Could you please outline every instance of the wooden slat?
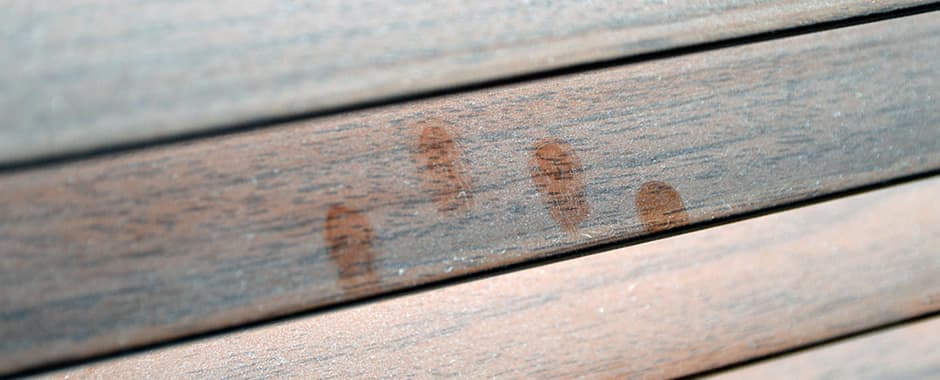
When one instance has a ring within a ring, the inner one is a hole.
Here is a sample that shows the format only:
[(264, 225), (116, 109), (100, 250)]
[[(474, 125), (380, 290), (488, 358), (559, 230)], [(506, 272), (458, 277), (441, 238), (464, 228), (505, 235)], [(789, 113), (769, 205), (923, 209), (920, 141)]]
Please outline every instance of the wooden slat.
[(908, 324), (830, 345), (820, 347), (738, 369), (717, 374), (708, 378), (719, 380), (752, 379), (853, 379), (858, 380), (871, 379), (916, 380), (940, 378), (940, 316), (912, 324)]
[(435, 2), (342, 0), (338, 1), (214, 1), (210, 2), (93, 0), (70, 1), (67, 5), (57, 0), (4, 0), (0, 27), (0, 164), (212, 129), (231, 124), (316, 111), (548, 69), (891, 10), (927, 3), (923, 0), (792, 0), (778, 1), (750, 0), (594, 1), (574, 2), (512, 1)]
[(938, 14), (930, 14), (550, 80), (297, 123), (288, 126), (0, 176), (0, 337), (0, 368), (11, 369), (52, 360), (78, 357), (279, 315), (557, 254), (607, 241), (639, 237), (689, 223), (702, 222), (894, 178), (940, 168), (940, 68), (933, 54), (940, 48)]
[(940, 309), (940, 212), (931, 206), (940, 190), (940, 178), (934, 178), (658, 241), (448, 287), (163, 348), (50, 374), (49, 378), (253, 378), (286, 377), (328, 379), (367, 378), (665, 378), (689, 374)]

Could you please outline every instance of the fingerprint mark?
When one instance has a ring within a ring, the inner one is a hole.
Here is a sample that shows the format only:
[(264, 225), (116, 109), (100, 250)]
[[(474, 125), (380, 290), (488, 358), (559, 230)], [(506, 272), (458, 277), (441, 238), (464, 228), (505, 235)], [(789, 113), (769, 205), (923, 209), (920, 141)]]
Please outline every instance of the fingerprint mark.
[(374, 234), (373, 229), (366, 215), (344, 206), (333, 206), (328, 210), (325, 231), (325, 239), (331, 258), (339, 268), (339, 278), (338, 282), (345, 292), (350, 293), (363, 284), (378, 282), (378, 276), (374, 270)]
[(421, 130), (419, 139), (417, 157), (419, 171), (423, 177), (424, 186), (431, 196), (440, 213), (465, 212), (472, 207), (472, 185), (461, 157), (461, 151), (457, 142), (459, 139), (454, 127), (449, 123), (439, 119), (429, 119), (416, 123), (415, 127)]
[(585, 184), (582, 163), (571, 146), (563, 141), (552, 138), (546, 138), (536, 144), (531, 156), (529, 165), (532, 178), (543, 201), (548, 207), (551, 215), (556, 222), (569, 232), (575, 232), (577, 228), (589, 215), (589, 207), (585, 195)]
[(674, 188), (667, 184), (659, 181), (651, 181), (642, 185), (635, 199), (636, 206), (640, 219), (645, 226), (647, 232), (658, 232), (689, 224), (690, 219), (679, 193)]

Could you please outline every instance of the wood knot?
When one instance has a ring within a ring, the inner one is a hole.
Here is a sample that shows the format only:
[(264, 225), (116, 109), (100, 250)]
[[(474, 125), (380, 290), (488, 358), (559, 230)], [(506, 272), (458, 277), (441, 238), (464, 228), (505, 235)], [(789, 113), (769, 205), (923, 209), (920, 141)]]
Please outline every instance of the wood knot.
[(428, 119), (415, 124), (415, 128), (420, 129), (418, 145), (416, 156), (419, 171), (423, 179), (424, 188), (429, 192), (440, 213), (467, 212), (472, 206), (472, 184), (461, 156), (461, 150), (458, 142), (459, 138), (455, 128), (451, 124), (439, 119)]
[(690, 220), (680, 195), (672, 186), (660, 181), (650, 181), (642, 185), (635, 199), (636, 208), (640, 219), (644, 225), (647, 232), (658, 232), (689, 224)]
[(532, 151), (529, 164), (530, 173), (542, 200), (546, 204), (553, 219), (568, 232), (575, 232), (577, 228), (589, 215), (589, 207), (585, 194), (585, 185), (583, 164), (571, 146), (563, 141), (553, 138), (546, 138), (538, 142)]
[(339, 285), (348, 293), (363, 284), (377, 282), (378, 277), (374, 270), (375, 253), (374, 248), (374, 231), (366, 215), (360, 212), (342, 205), (338, 205), (330, 208), (327, 213), (325, 229), (325, 239), (330, 256), (339, 268)]

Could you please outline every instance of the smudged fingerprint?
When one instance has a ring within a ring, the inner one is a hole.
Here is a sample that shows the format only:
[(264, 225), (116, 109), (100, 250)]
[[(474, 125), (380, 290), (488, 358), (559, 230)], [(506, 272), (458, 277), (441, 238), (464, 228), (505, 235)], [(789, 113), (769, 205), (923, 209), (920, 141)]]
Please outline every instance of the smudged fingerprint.
[(647, 232), (658, 232), (689, 224), (690, 219), (680, 195), (674, 188), (664, 182), (656, 181), (650, 181), (642, 185), (635, 199), (636, 208), (641, 221), (644, 225)]
[(547, 138), (538, 142), (533, 149), (529, 164), (531, 176), (540, 195), (554, 220), (568, 232), (575, 232), (577, 228), (589, 215), (589, 207), (585, 195), (585, 183), (582, 163), (572, 147), (559, 139)]
[(374, 270), (375, 253), (374, 248), (374, 231), (367, 217), (360, 212), (342, 205), (330, 207), (327, 214), (325, 230), (325, 239), (331, 259), (335, 262), (339, 269), (339, 278), (338, 283), (348, 293), (363, 284), (378, 282), (378, 276)]
[(461, 157), (461, 151), (458, 143), (459, 139), (455, 129), (451, 124), (439, 119), (428, 119), (415, 124), (415, 128), (420, 128), (417, 156), (419, 171), (422, 175), (425, 189), (429, 192), (440, 213), (467, 212), (472, 206), (472, 185)]

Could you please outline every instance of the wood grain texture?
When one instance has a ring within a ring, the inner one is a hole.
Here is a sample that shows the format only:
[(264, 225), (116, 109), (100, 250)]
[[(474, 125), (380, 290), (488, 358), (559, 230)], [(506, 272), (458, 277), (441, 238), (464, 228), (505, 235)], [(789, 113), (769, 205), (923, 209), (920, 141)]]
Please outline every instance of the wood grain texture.
[[(682, 223), (703, 222), (940, 167), (940, 68), (933, 56), (940, 46), (938, 14), (930, 14), (567, 77), (313, 120), (273, 129), (209, 139), (0, 176), (0, 337), (0, 368), (7, 370), (58, 359), (74, 358), (261, 319), (553, 255), (604, 242), (637, 237)], [(651, 180), (671, 187), (639, 197), (656, 203), (637, 208), (636, 197)], [(469, 185), (472, 204), (440, 207)], [(455, 130), (426, 132), (446, 124)]]
[(924, 321), (904, 325), (854, 338), (849, 340), (804, 351), (745, 367), (714, 375), (707, 378), (718, 380), (753, 379), (855, 379), (859, 380), (870, 379), (915, 380), (940, 378), (940, 318), (935, 317)]
[(6, 163), (224, 127), (233, 124), (316, 111), (548, 69), (891, 10), (927, 3), (923, 0), (770, 0), (579, 1), (429, 1), (416, 3), (408, 0), (252, 1), (225, 0), (212, 2), (83, 0), (63, 4), (56, 0), (9, 0), (0, 14), (0, 160)]
[(940, 309), (940, 213), (933, 204), (940, 189), (940, 178), (934, 178), (679, 236), (489, 278), (172, 346), (50, 374), (49, 378), (386, 378), (666, 378), (689, 374)]

